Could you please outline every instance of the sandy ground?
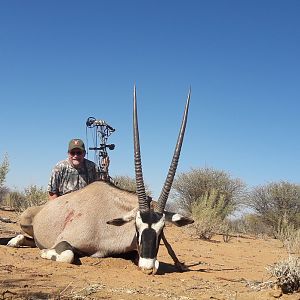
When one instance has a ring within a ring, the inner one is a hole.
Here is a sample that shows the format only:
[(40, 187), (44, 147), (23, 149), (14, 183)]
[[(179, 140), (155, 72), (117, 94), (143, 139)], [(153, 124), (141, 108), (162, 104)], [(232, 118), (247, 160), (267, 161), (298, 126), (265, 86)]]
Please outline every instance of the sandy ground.
[[(182, 300), (199, 299), (233, 299), (237, 300), (250, 299), (286, 299), (291, 300), (300, 299), (300, 293), (289, 295), (282, 295), (280, 290), (260, 285), (259, 283), (273, 280), (265, 268), (269, 265), (286, 258), (288, 255), (280, 242), (272, 239), (264, 240), (251, 237), (232, 237), (228, 243), (224, 242), (221, 236), (214, 237), (212, 241), (199, 240), (191, 235), (191, 228), (179, 228), (170, 225), (165, 228), (165, 234), (178, 256), (190, 269), (186, 272), (180, 273), (175, 268), (163, 244), (159, 251), (160, 268), (157, 275), (144, 275), (129, 258), (107, 258), (101, 259), (85, 257), (81, 259), (81, 265), (71, 265), (41, 259), (37, 248), (20, 248), (16, 249), (0, 245), (0, 299), (134, 299), (178, 299)], [(17, 223), (8, 223), (0, 221), (0, 238), (12, 236), (20, 232), (18, 225), (19, 216), (14, 212), (0, 210), (0, 218), (6, 218)]]

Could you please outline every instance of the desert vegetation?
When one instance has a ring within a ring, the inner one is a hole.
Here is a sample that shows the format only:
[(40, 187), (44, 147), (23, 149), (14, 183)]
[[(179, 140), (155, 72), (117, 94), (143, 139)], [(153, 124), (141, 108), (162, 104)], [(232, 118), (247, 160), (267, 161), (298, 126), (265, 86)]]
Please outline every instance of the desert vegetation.
[(9, 165), (8, 156), (6, 153), (0, 165), (0, 201), (2, 201), (2, 200), (8, 192), (8, 188), (5, 185), (6, 176), (9, 170)]
[[(284, 293), (300, 292), (300, 185), (283, 181), (270, 183), (249, 189), (243, 181), (237, 178), (232, 178), (227, 172), (208, 168), (199, 169), (192, 169), (188, 172), (178, 174), (174, 181), (171, 199), (168, 209), (190, 215), (194, 218), (195, 223), (189, 227), (192, 236), (204, 240), (210, 240), (217, 234), (223, 235), (223, 241), (228, 242), (234, 236), (249, 235), (257, 239), (262, 238), (274, 238), (281, 241), (289, 254), (289, 259), (281, 261), (271, 266), (266, 266), (267, 270), (274, 279), (274, 283), (281, 288)], [(9, 171), (9, 161), (6, 154), (0, 163), (0, 206), (10, 206), (17, 211), (22, 211), (30, 206), (41, 205), (47, 201), (47, 193), (45, 188), (32, 185), (21, 191), (9, 189), (5, 184), (6, 175)], [(119, 187), (135, 192), (135, 180), (127, 176), (117, 176), (113, 179)], [(151, 192), (147, 186), (147, 193), (150, 197)]]
[[(129, 191), (134, 192), (136, 191), (136, 183), (135, 179), (130, 177), (131, 176), (123, 175), (118, 175), (113, 178), (113, 182), (116, 183), (114, 184), (121, 188)], [(151, 197), (152, 193), (147, 184), (145, 184), (145, 190), (147, 195)]]
[(0, 205), (4, 206), (8, 206), (20, 212), (25, 210), (28, 207), (32, 206), (41, 205), (45, 203), (48, 198), (47, 193), (45, 188), (36, 186), (37, 185), (31, 185), (27, 187), (22, 191), (15, 190), (17, 189), (12, 190), (5, 186), (6, 176), (9, 170), (9, 164), (8, 155), (5, 155), (1, 164), (0, 165)]
[(300, 290), (300, 258), (291, 256), (286, 260), (278, 262), (271, 266), (266, 267), (272, 275), (276, 278), (276, 284), (281, 288), (284, 293), (292, 293)]
[(234, 212), (239, 209), (240, 199), (242, 199), (244, 194), (245, 185), (240, 179), (232, 179), (227, 173), (210, 168), (206, 168), (202, 169), (193, 169), (189, 172), (179, 174), (176, 178), (173, 187), (173, 194), (175, 205), (178, 209), (187, 212), (191, 214), (196, 222), (195, 227), (199, 238), (204, 239), (211, 239), (214, 234), (224, 231), (228, 233), (230, 225), (228, 221), (229, 216)]

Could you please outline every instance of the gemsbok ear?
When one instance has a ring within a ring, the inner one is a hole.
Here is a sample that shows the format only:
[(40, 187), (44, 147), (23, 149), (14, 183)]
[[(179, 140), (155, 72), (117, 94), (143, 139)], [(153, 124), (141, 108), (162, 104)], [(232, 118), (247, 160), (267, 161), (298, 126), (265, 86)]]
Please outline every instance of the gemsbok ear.
[(134, 208), (134, 209), (130, 211), (130, 212), (125, 215), (121, 217), (110, 220), (106, 222), (107, 224), (117, 226), (121, 226), (135, 219), (138, 208)]
[(113, 219), (106, 222), (107, 224), (117, 226), (121, 226), (131, 221), (132, 220), (126, 220), (123, 218), (115, 218), (117, 219)]
[(166, 212), (166, 211), (164, 212), (166, 219), (167, 220), (165, 221), (170, 222), (179, 227), (186, 226), (186, 225), (194, 223), (194, 220), (192, 218), (186, 217), (180, 214), (176, 213)]

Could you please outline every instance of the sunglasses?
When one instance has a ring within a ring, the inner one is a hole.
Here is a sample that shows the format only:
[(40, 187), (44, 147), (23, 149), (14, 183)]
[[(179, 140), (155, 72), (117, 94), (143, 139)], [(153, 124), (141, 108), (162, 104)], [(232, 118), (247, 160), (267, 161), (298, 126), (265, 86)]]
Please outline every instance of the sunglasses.
[(81, 151), (71, 151), (69, 152), (71, 156), (75, 156), (75, 155), (79, 156), (83, 154), (83, 152)]

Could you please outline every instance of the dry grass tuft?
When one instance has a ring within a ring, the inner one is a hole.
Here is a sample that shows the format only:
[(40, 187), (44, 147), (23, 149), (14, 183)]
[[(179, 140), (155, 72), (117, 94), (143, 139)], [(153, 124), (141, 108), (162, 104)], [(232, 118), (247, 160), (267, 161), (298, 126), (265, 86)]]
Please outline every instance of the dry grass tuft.
[(280, 287), (283, 293), (291, 293), (300, 291), (300, 257), (294, 257), (290, 256), (287, 260), (276, 263), (274, 265), (267, 267), (267, 269), (277, 280), (276, 284)]

